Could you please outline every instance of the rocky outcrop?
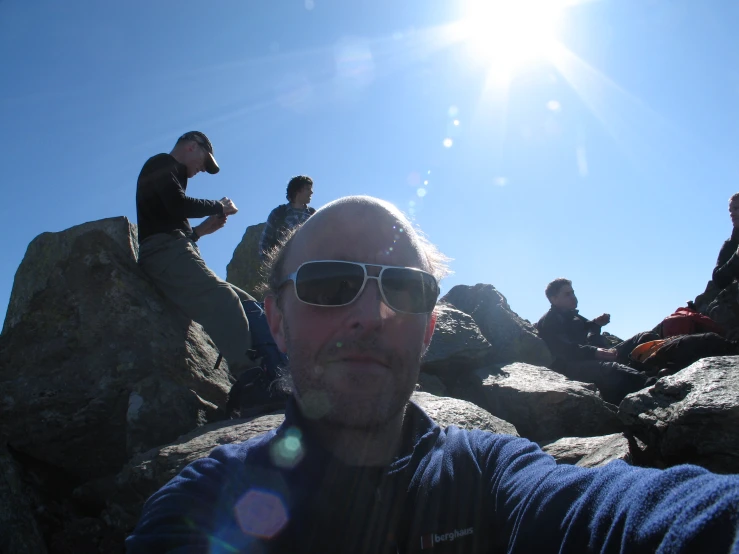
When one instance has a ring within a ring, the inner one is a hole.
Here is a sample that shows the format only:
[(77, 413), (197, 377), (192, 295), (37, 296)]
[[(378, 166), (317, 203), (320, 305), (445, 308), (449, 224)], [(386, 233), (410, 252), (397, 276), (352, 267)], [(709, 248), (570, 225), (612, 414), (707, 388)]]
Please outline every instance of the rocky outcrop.
[(632, 460), (629, 440), (622, 432), (599, 437), (566, 437), (542, 446), (542, 450), (553, 456), (558, 463), (576, 465), (582, 467), (598, 467), (609, 463), (615, 460), (621, 460), (631, 464)]
[(619, 406), (619, 416), (632, 432), (654, 450), (666, 465), (685, 463), (694, 463), (722, 473), (739, 473), (739, 369), (739, 357), (720, 357), (703, 359), (671, 376), (660, 379), (654, 386), (627, 396)]
[(594, 385), (570, 380), (560, 374), (541, 367), (520, 363), (515, 363), (500, 367), (494, 367), (477, 370), (466, 382), (452, 393), (456, 396), (474, 402), (492, 414), (513, 424), (521, 435), (533, 441), (555, 440), (562, 437), (575, 437), (598, 436), (620, 431), (623, 427), (617, 416), (616, 407), (603, 401)]
[(208, 335), (165, 303), (140, 271), (136, 262), (135, 229), (124, 217), (84, 224), (60, 233), (46, 233), (34, 239), (17, 273), (11, 303), (0, 342), (0, 430), (15, 450), (84, 478), (116, 472), (133, 454), (170, 441), (217, 416), (226, 399), (230, 384), (227, 368), (214, 369), (217, 353)]
[(435, 330), (430, 346), (422, 362), (421, 371), (438, 377), (449, 386), (453, 385), (459, 377), (473, 370), (489, 364), (493, 351), (491, 345), (483, 336), (471, 316), (450, 306), (441, 305), (438, 310)]
[(252, 295), (256, 298), (261, 299), (260, 287), (264, 279), (261, 270), (261, 263), (258, 254), (259, 240), (266, 223), (247, 227), (241, 241), (235, 249), (231, 260), (227, 266), (227, 273), (226, 280)]
[(45, 554), (47, 550), (41, 532), (34, 516), (34, 508), (26, 486), (22, 480), (22, 470), (10, 455), (2, 442), (0, 442), (0, 551), (4, 554), (21, 554), (32, 553)]
[(441, 299), (471, 316), (479, 328), (482, 334), (493, 347), (492, 362), (500, 364), (514, 362), (523, 362), (541, 366), (549, 366), (552, 362), (552, 356), (543, 340), (539, 337), (533, 325), (512, 311), (506, 299), (494, 286), (486, 284), (478, 284), (474, 286), (460, 285), (455, 286)]
[(479, 429), (495, 433), (519, 436), (515, 426), (491, 414), (473, 403), (454, 398), (442, 397), (423, 392), (415, 392), (411, 399), (423, 409), (426, 414), (443, 428), (453, 425), (467, 430)]

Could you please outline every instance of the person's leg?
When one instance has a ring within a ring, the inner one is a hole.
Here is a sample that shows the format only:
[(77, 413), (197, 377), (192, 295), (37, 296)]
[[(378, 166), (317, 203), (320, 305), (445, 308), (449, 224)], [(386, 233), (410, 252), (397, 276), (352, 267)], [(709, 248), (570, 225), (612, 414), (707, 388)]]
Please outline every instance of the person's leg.
[(251, 360), (247, 352), (252, 347), (248, 321), (244, 312), (239, 295), (230, 284), (217, 277), (206, 265), (195, 246), (190, 240), (166, 235), (158, 235), (142, 243), (139, 260), (141, 267), (162, 293), (189, 317), (203, 326), (229, 364), (231, 371), (251, 365)]
[(649, 341), (660, 340), (660, 335), (652, 331), (639, 333), (615, 346), (617, 353), (617, 362), (621, 364), (628, 365), (632, 363), (630, 357), (631, 351), (639, 345)]
[(634, 369), (617, 363), (594, 360), (569, 362), (562, 373), (571, 379), (595, 384), (600, 391), (603, 399), (608, 402), (618, 405), (627, 394), (640, 390), (645, 387), (646, 377)]

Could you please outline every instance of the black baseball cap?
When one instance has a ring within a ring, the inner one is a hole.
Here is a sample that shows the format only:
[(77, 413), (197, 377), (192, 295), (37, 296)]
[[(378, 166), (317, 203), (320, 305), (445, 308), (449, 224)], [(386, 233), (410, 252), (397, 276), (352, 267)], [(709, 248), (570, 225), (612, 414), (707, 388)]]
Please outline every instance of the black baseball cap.
[(178, 142), (188, 140), (192, 140), (198, 143), (205, 150), (208, 155), (206, 158), (205, 169), (210, 174), (215, 174), (219, 172), (220, 168), (215, 159), (213, 153), (213, 148), (211, 142), (204, 133), (197, 131), (191, 131), (182, 135), (178, 140)]

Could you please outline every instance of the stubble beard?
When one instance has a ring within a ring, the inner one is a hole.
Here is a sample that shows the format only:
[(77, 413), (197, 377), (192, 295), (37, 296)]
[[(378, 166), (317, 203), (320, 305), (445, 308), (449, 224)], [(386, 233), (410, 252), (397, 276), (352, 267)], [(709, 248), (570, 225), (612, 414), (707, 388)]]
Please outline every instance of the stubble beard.
[[(361, 430), (377, 430), (403, 413), (417, 381), (422, 353), (407, 349), (399, 354), (383, 347), (377, 334), (354, 339), (349, 339), (316, 349), (309, 341), (293, 340), (289, 326), (285, 321), (284, 329), (288, 352), (290, 380), (293, 392), (304, 415), (310, 419), (320, 419), (322, 424), (338, 428)], [(350, 351), (355, 354), (365, 353), (384, 356), (388, 371), (388, 378), (380, 391), (373, 395), (348, 395), (332, 388), (327, 372), (340, 371), (339, 364), (328, 363), (339, 355), (341, 350)]]

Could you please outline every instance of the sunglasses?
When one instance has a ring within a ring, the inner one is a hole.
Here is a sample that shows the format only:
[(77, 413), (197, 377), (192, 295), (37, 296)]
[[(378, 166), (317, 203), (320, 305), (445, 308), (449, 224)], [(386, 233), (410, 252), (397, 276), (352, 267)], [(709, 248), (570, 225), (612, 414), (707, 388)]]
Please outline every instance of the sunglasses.
[[(433, 312), (440, 290), (436, 278), (429, 273), (415, 268), (392, 266), (345, 261), (322, 260), (306, 262), (300, 265), (296, 271), (288, 275), (278, 287), (282, 288), (289, 280), (293, 282), (296, 297), (302, 302), (313, 306), (336, 307), (349, 305), (360, 296), (369, 279), (377, 280), (383, 301), (394, 311), (411, 314), (425, 314)], [(367, 267), (381, 268), (378, 276), (368, 275)]]

